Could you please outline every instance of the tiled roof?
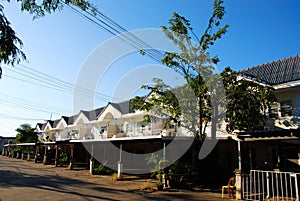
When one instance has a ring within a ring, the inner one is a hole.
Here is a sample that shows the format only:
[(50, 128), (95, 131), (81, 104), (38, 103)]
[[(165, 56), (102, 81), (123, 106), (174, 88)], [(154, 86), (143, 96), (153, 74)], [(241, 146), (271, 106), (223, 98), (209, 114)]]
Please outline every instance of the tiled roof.
[(78, 114), (68, 117), (67, 125), (70, 125), (74, 124), (74, 123), (79, 115), (80, 114)]
[(81, 111), (88, 119), (90, 121), (97, 120), (98, 115), (101, 113), (104, 108), (103, 106), (102, 108), (98, 108), (93, 110), (87, 111)]
[(38, 127), (41, 131), (43, 128), (44, 123), (37, 123), (36, 127)]
[(65, 119), (63, 120), (67, 123), (65, 124), (68, 124), (69, 118), (68, 116), (62, 116), (61, 119)]
[(265, 84), (275, 85), (289, 82), (293, 81), (300, 80), (300, 55), (296, 55), (296, 56), (291, 57), (256, 66), (243, 70), (239, 71), (238, 73), (244, 77), (257, 78), (262, 82), (267, 83)]
[(54, 121), (52, 120), (48, 120), (49, 123), (52, 128), (53, 128)]
[(128, 100), (123, 102), (117, 103), (109, 103), (117, 109), (123, 114), (133, 113), (134, 111), (134, 110), (130, 108), (130, 100)]
[(47, 124), (48, 123), (43, 123), (41, 128), (43, 128), (40, 130), (44, 130)]
[(53, 128), (56, 128), (58, 125), (61, 119), (56, 119), (58, 120), (54, 120), (53, 124)]
[(238, 138), (243, 140), (246, 138), (253, 138), (251, 139), (259, 138), (257, 139), (266, 138), (273, 138), (274, 140), (274, 137), (300, 137), (300, 130), (299, 128), (297, 129), (286, 129), (268, 130), (262, 130), (244, 131), (238, 132), (236, 133)]

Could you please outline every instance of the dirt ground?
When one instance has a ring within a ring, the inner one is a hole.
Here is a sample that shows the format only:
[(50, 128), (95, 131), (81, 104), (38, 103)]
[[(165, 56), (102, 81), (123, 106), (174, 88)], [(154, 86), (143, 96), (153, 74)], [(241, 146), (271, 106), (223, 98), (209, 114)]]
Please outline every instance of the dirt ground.
[[(88, 171), (79, 169), (70, 171), (62, 167), (54, 167), (50, 165), (36, 164), (34, 162), (0, 156), (0, 201), (29, 200), (96, 200), (177, 200), (229, 200), (227, 195), (222, 199), (220, 192), (211, 192), (208, 190), (203, 190), (194, 191), (171, 189), (160, 191), (155, 190), (155, 181), (130, 175), (125, 175), (123, 179), (119, 181), (113, 181), (112, 176), (90, 175)], [(146, 189), (151, 188), (152, 190)]]

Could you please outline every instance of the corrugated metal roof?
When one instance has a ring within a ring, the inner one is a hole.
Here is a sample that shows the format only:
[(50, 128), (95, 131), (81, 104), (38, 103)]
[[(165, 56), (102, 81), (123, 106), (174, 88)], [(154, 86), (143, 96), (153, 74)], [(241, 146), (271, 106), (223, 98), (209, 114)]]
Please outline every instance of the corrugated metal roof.
[(291, 57), (280, 60), (275, 61), (260, 65), (245, 69), (238, 72), (241, 75), (245, 77), (249, 77), (253, 79), (258, 78), (260, 81), (270, 85), (275, 85), (289, 82), (293, 81), (300, 80), (300, 55), (296, 55), (296, 56)]

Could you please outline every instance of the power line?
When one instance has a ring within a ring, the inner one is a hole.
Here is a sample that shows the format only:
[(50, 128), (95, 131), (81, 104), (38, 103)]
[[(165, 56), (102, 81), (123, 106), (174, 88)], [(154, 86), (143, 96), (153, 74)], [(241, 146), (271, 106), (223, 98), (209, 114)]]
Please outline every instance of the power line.
[[(162, 52), (154, 49), (148, 44), (133, 34), (129, 32), (123, 27), (113, 20), (101, 12), (96, 10), (97, 15), (103, 19), (98, 18), (90, 12), (86, 11), (81, 12), (74, 8), (66, 4), (72, 11), (80, 15), (91, 22), (100, 27), (109, 33), (120, 38), (125, 42), (132, 46), (137, 50), (142, 50), (146, 55), (159, 62), (161, 62), (161, 58), (163, 58)], [(22, 72), (14, 70), (9, 69), (10, 71), (26, 77), (32, 80), (26, 80), (7, 75), (5, 76), (21, 81), (33, 84), (37, 84), (37, 83), (30, 81), (33, 80), (43, 84), (39, 84), (39, 86), (50, 88), (64, 92), (70, 93), (74, 94), (73, 90), (76, 88), (79, 89), (79, 92), (86, 95), (94, 97), (95, 96), (104, 100), (107, 101), (108, 98), (116, 98), (87, 89), (79, 86), (73, 85), (67, 82), (58, 79), (54, 77), (38, 71), (28, 66), (22, 65), (15, 67), (23, 70)], [(9, 101), (1, 100), (10, 104), (14, 104)], [(43, 112), (50, 112), (45, 110), (36, 109)], [(26, 106), (30, 109), (34, 109), (32, 106)], [(123, 33), (128, 33), (127, 35)]]
[(7, 75), (4, 75), (4, 76), (19, 80), (24, 82), (34, 84), (38, 84), (31, 81), (34, 80), (43, 84), (39, 84), (39, 86), (50, 88), (64, 92), (74, 95), (74, 91), (76, 87), (76, 92), (85, 96), (85, 98), (96, 98), (100, 99), (104, 101), (110, 101), (111, 98), (122, 100), (118, 98), (107, 95), (94, 91), (85, 88), (77, 85), (74, 85), (65, 81), (63, 81), (54, 77), (41, 72), (27, 66), (23, 65), (16, 65), (15, 68), (7, 68), (8, 71), (21, 75), (24, 77), (28, 78), (31, 80), (26, 80)]
[(0, 92), (0, 98), (5, 99), (7, 101), (15, 102), (15, 103), (23, 105), (24, 104), (25, 104), (32, 107), (40, 108), (49, 110), (54, 111), (58, 111), (62, 112), (63, 110), (63, 113), (68, 113), (72, 111), (70, 110), (66, 110), (65, 108), (61, 108), (56, 106), (50, 105), (48, 105), (44, 103), (39, 102), (39, 103), (28, 100), (23, 98), (17, 97), (3, 93)]
[[(31, 79), (31, 80), (26, 80), (18, 78), (13, 77), (8, 75), (6, 76), (13, 79), (17, 79), (21, 81), (33, 84), (37, 84), (31, 81), (34, 80), (38, 82), (44, 84), (38, 84), (41, 86), (73, 94), (76, 86), (76, 92), (79, 92), (92, 98), (96, 97), (101, 99), (107, 101), (111, 98), (118, 99), (118, 98), (99, 93), (82, 87), (73, 85), (64, 81), (58, 79), (52, 76), (36, 70), (27, 66), (21, 64), (15, 68), (22, 68), (22, 72), (10, 69), (9, 70), (13, 72)], [(103, 20), (101, 20), (94, 15), (86, 11), (84, 12), (90, 16), (87, 16), (83, 13), (72, 7), (67, 5), (72, 11), (77, 13), (109, 32), (111, 34), (120, 37), (119, 33), (120, 34), (128, 31), (123, 27), (101, 12), (97, 11), (96, 10), (97, 14), (103, 18)], [(126, 37), (128, 36), (122, 38), (125, 42), (129, 43), (134, 46), (138, 50), (148, 48), (152, 49), (152, 47), (131, 33), (129, 34), (133, 38)], [(149, 53), (148, 49), (144, 52), (149, 56), (160, 62), (160, 61), (157, 57), (153, 56), (151, 52)], [(92, 17), (93, 17), (101, 23), (96, 22)], [(153, 52), (158, 52), (161, 57), (161, 52), (157, 51)], [(101, 25), (100, 23), (104, 24), (105, 26)], [(106, 20), (107, 22), (103, 21)], [(107, 26), (108, 28), (104, 27)]]
[[(83, 17), (94, 24), (101, 27), (103, 29), (110, 34), (117, 37), (121, 39), (128, 44), (132, 46), (137, 50), (140, 51), (142, 50), (146, 55), (159, 62), (160, 64), (163, 57), (163, 56), (162, 52), (155, 49), (145, 42), (130, 32), (113, 20), (101, 12), (97, 10), (96, 11), (96, 15), (95, 15), (90, 11), (84, 10), (86, 11), (80, 11), (69, 5), (65, 4), (70, 10)], [(101, 19), (96, 16), (99, 16), (103, 19)], [(127, 33), (127, 35), (125, 34), (123, 33)]]
[(34, 118), (27, 118), (20, 116), (10, 114), (0, 113), (0, 118), (10, 119), (21, 120), (26, 120), (35, 121), (46, 120), (41, 118), (40, 119)]
[(47, 80), (54, 81), (54, 82), (60, 84), (58, 85), (64, 86), (72, 90), (74, 90), (74, 88), (79, 89), (80, 92), (87, 94), (94, 95), (105, 100), (112, 98), (117, 98), (102, 93), (85, 88), (78, 85), (75, 85), (67, 82), (63, 80), (61, 80), (55, 77), (48, 74), (42, 73), (44, 72), (37, 71), (37, 70), (26, 65), (20, 64), (18, 67), (20, 68), (21, 66), (22, 70), (27, 69), (31, 71), (28, 73), (32, 73), (32, 72), (39, 76), (43, 76), (43, 78)]

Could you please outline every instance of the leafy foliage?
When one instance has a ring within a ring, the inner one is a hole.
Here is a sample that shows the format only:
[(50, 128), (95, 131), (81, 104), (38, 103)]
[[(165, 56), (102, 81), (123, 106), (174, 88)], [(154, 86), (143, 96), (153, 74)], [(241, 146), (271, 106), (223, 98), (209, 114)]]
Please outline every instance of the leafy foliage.
[[(16, 36), (15, 32), (12, 28), (10, 23), (4, 14), (3, 9), (4, 9), (2, 5), (0, 5), (0, 63), (12, 64), (13, 65), (20, 62), (20, 60), (25, 59), (27, 58), (21, 49), (21, 48), (23, 44), (21, 40)], [(1, 72), (2, 74), (2, 69)]]
[[(146, 88), (159, 95), (144, 101), (136, 99), (135, 109), (146, 110), (148, 111), (155, 106), (162, 107), (166, 114), (169, 114), (170, 119), (179, 126), (185, 125), (196, 137), (202, 139), (205, 133), (206, 124), (210, 118), (211, 111), (209, 93), (209, 86), (206, 84), (213, 74), (214, 66), (219, 60), (217, 56), (211, 57), (206, 50), (225, 34), (229, 26), (227, 24), (220, 28), (221, 21), (225, 13), (222, 0), (214, 0), (213, 12), (208, 25), (204, 33), (200, 39), (193, 31), (190, 21), (175, 12), (169, 22), (169, 27), (162, 26), (162, 29), (170, 40), (180, 49), (179, 53), (175, 52), (165, 52), (164, 58), (162, 59), (162, 63), (183, 75), (183, 76), (186, 81), (186, 85), (173, 90), (167, 89), (164, 87), (162, 82), (157, 83), (152, 87), (146, 86)], [(173, 103), (171, 99), (176, 100)], [(185, 123), (181, 124), (183, 120)]]
[(31, 0), (17, 0), (21, 2), (21, 10), (29, 12), (32, 15), (34, 19), (45, 16), (46, 13), (52, 14), (51, 13), (62, 9), (64, 5), (72, 5), (77, 7), (85, 11), (86, 10), (91, 9), (95, 15), (95, 13), (96, 8), (88, 1), (84, 0), (65, 0), (61, 1), (57, 0), (45, 0), (41, 1)]
[(235, 130), (256, 130), (262, 128), (267, 117), (267, 111), (271, 103), (277, 101), (272, 87), (259, 84), (258, 80), (251, 81), (244, 79), (238, 79), (237, 73), (232, 71), (230, 68), (226, 68), (221, 74), (224, 84), (226, 90), (227, 108), (226, 114), (227, 124), (226, 128), (229, 133)]
[[(25, 53), (21, 50), (23, 43), (20, 38), (17, 37), (15, 32), (11, 26), (10, 22), (4, 14), (4, 8), (0, 3), (0, 63), (9, 64), (13, 65), (20, 62), (22, 60), (26, 60)], [(85, 0), (44, 0), (40, 1), (32, 0), (17, 0), (20, 4), (21, 11), (25, 11), (32, 15), (34, 19), (45, 16), (48, 12), (50, 14), (53, 12), (62, 10), (63, 6), (66, 5), (75, 6), (83, 10), (90, 10), (96, 16), (96, 8), (89, 1)], [(2, 71), (0, 67), (0, 79), (1, 77)]]
[(61, 164), (65, 164), (69, 162), (69, 157), (67, 153), (68, 152), (62, 151), (59, 156), (59, 163)]
[(106, 167), (106, 161), (104, 164), (101, 163), (98, 165), (99, 166), (93, 169), (93, 174), (107, 175), (112, 173), (112, 170)]
[(163, 179), (161, 178), (163, 171), (163, 167), (162, 169), (163, 164), (167, 162), (166, 160), (161, 158), (158, 154), (154, 154), (152, 153), (147, 159), (146, 157), (147, 163), (148, 165), (152, 166), (152, 170), (150, 171), (152, 172), (151, 177), (155, 177), (160, 181)]
[(180, 125), (181, 110), (180, 109), (178, 100), (175, 95), (171, 90), (171, 88), (167, 85), (160, 79), (154, 78), (153, 81), (154, 85), (143, 85), (142, 88), (148, 90), (152, 92), (148, 98), (146, 102), (143, 97), (135, 96), (131, 101), (131, 108), (146, 111), (151, 113), (151, 115), (146, 115), (144, 118), (144, 124), (156, 120), (156, 117), (160, 118), (162, 117), (166, 119), (166, 123), (165, 128), (169, 127), (170, 124), (173, 123)]
[(227, 68), (220, 74), (213, 74), (216, 65), (219, 61), (218, 56), (211, 57), (207, 51), (219, 39), (227, 32), (229, 25), (220, 26), (225, 13), (222, 0), (215, 0), (212, 15), (209, 20), (208, 26), (200, 38), (193, 31), (190, 21), (175, 12), (169, 22), (169, 27), (162, 26), (162, 29), (170, 40), (180, 48), (179, 53), (173, 52), (166, 52), (162, 62), (167, 66), (173, 69), (183, 75), (186, 81), (185, 85), (172, 89), (164, 84), (162, 80), (154, 80), (153, 86), (143, 86), (144, 89), (149, 89), (152, 93), (158, 94), (146, 99), (146, 101), (141, 98), (136, 97), (134, 107), (136, 109), (150, 111), (157, 107), (164, 111), (164, 115), (170, 117), (167, 123), (171, 122), (184, 127), (189, 131), (194, 134), (197, 139), (204, 139), (207, 126), (210, 122), (212, 130), (212, 137), (215, 137), (218, 123), (223, 123), (224, 118), (227, 117), (227, 131), (231, 132), (234, 130), (248, 130), (257, 129), (261, 127), (266, 119), (266, 113), (270, 104), (276, 100), (272, 88), (258, 84), (258, 81), (252, 81), (244, 79), (238, 79), (237, 73)]
[(32, 125), (28, 124), (23, 124), (18, 128), (15, 130), (18, 132), (16, 136), (15, 143), (30, 143), (37, 142), (38, 138), (37, 135), (38, 134), (34, 132), (35, 129), (30, 126)]
[[(185, 117), (194, 123), (191, 123), (189, 127), (196, 137), (202, 138), (205, 132), (204, 118), (209, 116), (210, 101), (208, 95), (209, 88), (207, 84), (208, 81), (213, 75), (214, 66), (219, 60), (215, 55), (212, 59), (206, 50), (225, 34), (229, 25), (220, 26), (222, 20), (225, 13), (222, 0), (215, 0), (214, 3), (212, 15), (209, 20), (208, 26), (200, 39), (193, 31), (189, 20), (188, 20), (176, 13), (174, 13), (172, 18), (169, 21), (169, 27), (162, 26), (163, 30), (169, 39), (170, 39), (179, 47), (181, 51), (180, 53), (166, 52), (162, 62), (169, 67), (170, 67), (181, 73), (186, 81), (187, 85), (194, 93), (193, 97), (195, 97), (196, 106), (191, 108), (198, 110), (197, 115), (186, 114)], [(198, 128), (196, 133), (195, 130), (194, 122), (197, 122)]]

